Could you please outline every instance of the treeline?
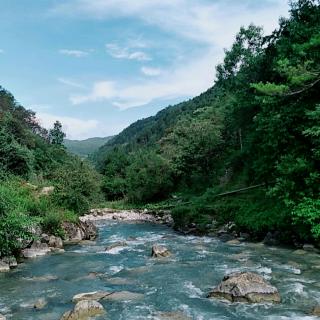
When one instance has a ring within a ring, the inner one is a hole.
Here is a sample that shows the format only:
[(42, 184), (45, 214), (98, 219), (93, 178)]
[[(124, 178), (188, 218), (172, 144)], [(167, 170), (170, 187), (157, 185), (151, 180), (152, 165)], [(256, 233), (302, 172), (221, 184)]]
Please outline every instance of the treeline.
[[(79, 215), (87, 211), (91, 204), (101, 200), (99, 176), (89, 165), (78, 158), (67, 153), (62, 143), (65, 135), (62, 131), (60, 122), (56, 122), (50, 132), (40, 126), (34, 112), (23, 108), (9, 92), (0, 87), (0, 256), (17, 253), (23, 243), (23, 239), (33, 239), (35, 227), (41, 226), (44, 232), (63, 236), (61, 228), (61, 222), (66, 220), (77, 221)], [(46, 189), (54, 192), (49, 194), (41, 191), (44, 187), (52, 187)]]
[[(194, 222), (205, 224), (213, 218), (220, 222), (234, 221), (238, 227), (260, 236), (271, 230), (281, 230), (284, 238), (295, 236), (308, 240), (320, 238), (320, 105), (319, 100), (320, 78), (320, 13), (319, 0), (299, 0), (291, 2), (289, 19), (281, 18), (277, 29), (270, 35), (264, 35), (261, 28), (253, 25), (240, 29), (231, 48), (225, 52), (224, 62), (216, 67), (217, 79), (211, 89), (194, 99), (165, 109), (154, 116), (134, 123), (100, 149), (93, 158), (104, 177), (103, 189), (109, 200), (124, 199), (133, 203), (144, 203), (168, 198), (172, 194), (179, 195), (181, 204), (174, 210), (176, 223), (182, 225)], [(227, 197), (216, 196), (224, 192), (254, 185), (264, 185), (259, 188), (253, 189)]]

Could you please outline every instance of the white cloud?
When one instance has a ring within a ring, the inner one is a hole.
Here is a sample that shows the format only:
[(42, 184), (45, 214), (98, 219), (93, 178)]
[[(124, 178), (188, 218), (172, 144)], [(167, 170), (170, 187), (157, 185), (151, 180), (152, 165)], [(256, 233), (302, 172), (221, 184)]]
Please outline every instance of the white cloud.
[(101, 81), (95, 83), (91, 91), (92, 92), (87, 95), (74, 95), (70, 97), (70, 101), (75, 105), (85, 103), (85, 102), (96, 101), (102, 100), (109, 99), (115, 96), (116, 94), (115, 86), (113, 81)]
[(128, 47), (121, 47), (118, 45), (114, 43), (109, 43), (107, 44), (106, 45), (106, 49), (109, 54), (113, 57), (119, 59), (126, 59), (130, 60), (147, 61), (152, 59), (144, 52), (139, 50), (132, 50), (132, 48)]
[(163, 71), (159, 68), (156, 68), (144, 66), (141, 68), (141, 72), (145, 75), (150, 76), (157, 76), (161, 74), (162, 72)]
[(214, 51), (210, 51), (200, 59), (195, 58), (192, 63), (182, 64), (164, 72), (155, 80), (149, 79), (144, 79), (138, 83), (126, 85), (108, 81), (95, 82), (90, 92), (85, 95), (74, 95), (69, 98), (73, 104), (80, 104), (88, 102), (93, 102), (99, 100), (107, 100), (115, 106), (121, 109), (127, 109), (133, 107), (147, 104), (157, 99), (164, 99), (177, 98), (183, 96), (191, 96), (199, 94), (212, 85), (214, 76), (213, 70), (209, 69), (212, 62), (217, 55)]
[(72, 0), (67, 3), (61, 5), (56, 8), (56, 11), (74, 15), (86, 15), (84, 16), (100, 19), (105, 19), (117, 17), (133, 17), (155, 26), (169, 33), (174, 33), (178, 35), (192, 40), (198, 42), (223, 46), (229, 45), (241, 25), (247, 25), (251, 22), (264, 26), (269, 33), (277, 21), (279, 16), (287, 13), (288, 6), (287, 1), (281, 0), (266, 0), (258, 4), (256, 1), (215, 1), (197, 0), (199, 1), (187, 0), (139, 0), (135, 1), (129, 0)]
[(78, 83), (75, 81), (65, 78), (58, 78), (57, 80), (61, 83), (68, 86), (78, 88), (85, 88), (85, 86), (79, 83)]
[(76, 50), (72, 49), (73, 50), (67, 49), (62, 49), (58, 51), (60, 52), (58, 53), (74, 57), (79, 58), (85, 57), (89, 55), (89, 52), (80, 50)]
[(46, 113), (39, 112), (41, 113), (37, 113), (37, 117), (38, 117), (42, 126), (48, 129), (52, 128), (55, 121), (57, 120), (62, 123), (63, 129), (66, 133), (68, 138), (75, 139), (83, 139), (93, 135), (90, 133), (99, 126), (99, 122), (96, 120), (84, 120), (76, 118), (64, 116), (58, 116)]

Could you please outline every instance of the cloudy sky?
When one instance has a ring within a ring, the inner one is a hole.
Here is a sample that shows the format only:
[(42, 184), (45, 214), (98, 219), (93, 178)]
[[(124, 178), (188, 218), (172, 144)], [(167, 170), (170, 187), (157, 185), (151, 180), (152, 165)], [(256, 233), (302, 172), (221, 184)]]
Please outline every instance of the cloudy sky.
[(264, 27), (265, 33), (271, 32), (276, 27), (279, 16), (287, 16), (288, 6), (286, 0), (107, 0), (0, 0), (0, 85), (12, 92), (21, 104), (36, 111), (44, 126), (49, 128), (56, 119), (62, 122), (69, 138), (80, 139), (96, 136), (106, 136), (116, 134), (135, 120), (152, 115), (168, 105), (179, 102), (199, 94), (211, 86), (214, 80), (216, 64), (222, 61), (224, 48), (230, 47), (236, 33), (242, 25), (253, 23)]

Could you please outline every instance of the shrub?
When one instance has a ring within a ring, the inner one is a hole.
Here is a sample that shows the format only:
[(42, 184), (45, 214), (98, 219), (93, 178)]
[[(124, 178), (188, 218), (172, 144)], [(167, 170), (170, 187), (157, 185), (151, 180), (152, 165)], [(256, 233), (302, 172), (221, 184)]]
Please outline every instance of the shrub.
[(13, 211), (0, 216), (0, 252), (2, 256), (13, 254), (17, 254), (22, 245), (23, 240), (30, 240), (33, 238), (33, 234), (31, 232), (32, 227), (36, 224), (36, 221), (25, 214)]
[(61, 227), (61, 224), (63, 220), (63, 216), (59, 212), (55, 211), (51, 211), (46, 214), (42, 219), (41, 226), (42, 224), (43, 231), (49, 234), (52, 234), (63, 238), (64, 237), (64, 233)]
[(310, 230), (313, 237), (318, 240), (320, 237), (320, 199), (315, 199), (305, 198), (296, 206), (295, 206), (292, 212), (294, 221), (296, 227), (299, 231), (302, 238), (306, 239), (310, 238)]
[(101, 185), (101, 180), (99, 175), (86, 163), (75, 158), (73, 160), (56, 170), (52, 175), (53, 181), (55, 186), (55, 190), (52, 197), (54, 202), (57, 206), (61, 206), (66, 209), (74, 211), (78, 214), (82, 214), (88, 211), (91, 205), (102, 201)]

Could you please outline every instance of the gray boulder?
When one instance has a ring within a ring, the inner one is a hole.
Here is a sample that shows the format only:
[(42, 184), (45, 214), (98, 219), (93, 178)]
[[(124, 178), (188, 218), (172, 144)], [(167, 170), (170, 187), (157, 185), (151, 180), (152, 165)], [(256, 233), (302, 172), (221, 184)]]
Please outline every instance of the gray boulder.
[(122, 248), (126, 247), (127, 245), (128, 244), (124, 241), (119, 241), (117, 242), (116, 242), (110, 245), (105, 248), (105, 251), (108, 252), (112, 251), (113, 249)]
[(61, 238), (59, 237), (58, 237), (51, 235), (48, 240), (48, 243), (49, 247), (58, 248), (62, 249), (63, 247), (63, 242)]
[(90, 221), (86, 221), (84, 222), (80, 222), (77, 224), (69, 222), (64, 222), (63, 221), (62, 226), (65, 236), (65, 238), (66, 242), (71, 243), (77, 243), (83, 240), (94, 240), (97, 236), (97, 229), (95, 225)]
[(17, 267), (18, 264), (16, 258), (14, 256), (10, 256), (8, 257), (4, 257), (1, 259), (0, 260), (0, 272), (6, 272), (13, 268)]
[(43, 309), (48, 304), (47, 300), (43, 298), (40, 298), (36, 300), (33, 305), (33, 308), (38, 309)]
[(165, 247), (158, 245), (154, 245), (152, 248), (152, 252), (151, 256), (155, 258), (167, 257), (171, 255), (170, 251)]
[(259, 303), (268, 302), (275, 303), (279, 303), (281, 299), (277, 289), (266, 281), (263, 277), (257, 274), (250, 272), (243, 272), (239, 273), (234, 273), (224, 277), (223, 281), (209, 293), (208, 298), (217, 298), (226, 299), (232, 302), (240, 302)]
[(77, 303), (72, 311), (65, 312), (61, 319), (62, 320), (87, 320), (93, 317), (104, 314), (105, 313), (105, 309), (103, 307), (99, 302), (90, 300), (84, 300)]
[(0, 260), (0, 273), (2, 272), (6, 272), (10, 271), (10, 267), (9, 264), (2, 260)]
[(105, 300), (116, 301), (127, 301), (136, 300), (140, 300), (144, 298), (144, 295), (140, 293), (133, 292), (127, 291), (121, 291), (117, 292), (114, 292), (105, 296), (103, 299)]
[(108, 295), (110, 295), (110, 293), (109, 292), (101, 291), (95, 291), (93, 292), (81, 293), (74, 296), (72, 300), (72, 301), (76, 303), (83, 300), (91, 300), (98, 301), (104, 298)]
[(50, 249), (46, 243), (42, 243), (38, 240), (33, 242), (30, 248), (23, 249), (22, 252), (22, 256), (25, 258), (34, 258), (36, 257), (45, 255), (50, 252)]

